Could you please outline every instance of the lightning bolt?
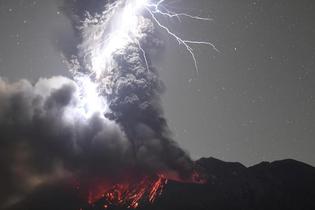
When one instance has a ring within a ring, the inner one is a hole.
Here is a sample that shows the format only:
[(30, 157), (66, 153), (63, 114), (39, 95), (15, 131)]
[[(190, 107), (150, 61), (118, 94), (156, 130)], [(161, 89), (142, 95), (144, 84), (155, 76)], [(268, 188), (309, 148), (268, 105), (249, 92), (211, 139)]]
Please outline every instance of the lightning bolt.
[[(80, 28), (82, 35), (82, 42), (79, 47), (81, 57), (83, 61), (84, 68), (88, 70), (90, 74), (83, 77), (79, 77), (82, 88), (89, 90), (86, 92), (91, 92), (91, 90), (98, 91), (98, 87), (103, 88), (111, 83), (104, 78), (111, 75), (111, 72), (115, 70), (117, 66), (115, 56), (126, 49), (130, 46), (136, 46), (143, 58), (143, 64), (148, 72), (150, 69), (150, 65), (146, 50), (141, 46), (141, 42), (145, 36), (147, 27), (151, 27), (153, 24), (164, 31), (180, 45), (178, 46), (183, 46), (192, 58), (196, 72), (199, 72), (197, 57), (194, 51), (194, 45), (205, 45), (210, 47), (217, 52), (220, 52), (213, 43), (206, 41), (194, 40), (186, 39), (177, 34), (172, 28), (164, 24), (159, 18), (176, 19), (181, 22), (186, 18), (199, 21), (212, 21), (211, 18), (197, 16), (186, 13), (171, 11), (165, 4), (166, 0), (117, 0), (105, 5), (103, 13), (94, 15), (87, 14), (85, 20), (83, 20)], [(89, 107), (98, 108), (98, 106), (93, 105), (96, 100), (96, 97), (92, 97)], [(96, 86), (91, 85), (91, 82), (96, 84)], [(85, 95), (94, 96), (90, 93)], [(103, 85), (104, 81), (109, 83)], [(99, 95), (98, 92), (93, 95)]]
[(156, 24), (167, 32), (167, 34), (174, 38), (178, 43), (180, 45), (182, 44), (190, 54), (191, 55), (194, 62), (195, 67), (197, 74), (199, 71), (197, 60), (193, 48), (189, 45), (192, 44), (196, 44), (207, 45), (211, 47), (216, 51), (219, 52), (219, 51), (213, 43), (204, 41), (186, 40), (182, 38), (178, 35), (173, 32), (166, 26), (161, 23), (158, 19), (156, 15), (157, 14), (158, 14), (172, 18), (175, 17), (179, 18), (182, 16), (197, 20), (201, 20), (210, 21), (213, 19), (200, 17), (198, 16), (194, 16), (184, 13), (178, 13), (167, 11), (169, 12), (164, 12), (159, 9), (160, 4), (165, 1), (160, 1), (156, 4), (147, 4), (146, 9)]
[(179, 13), (169, 10), (165, 4), (164, 6), (165, 0), (159, 0), (158, 2), (154, 2), (154, 0), (119, 0), (107, 5), (101, 15), (94, 17), (88, 17), (84, 23), (97, 29), (92, 30), (93, 34), (87, 34), (86, 37), (93, 37), (93, 41), (88, 44), (89, 48), (85, 55), (90, 56), (91, 64), (91, 72), (95, 73), (96, 77), (99, 78), (103, 72), (113, 69), (112, 64), (112, 57), (115, 52), (120, 49), (123, 49), (132, 43), (136, 44), (141, 52), (147, 69), (149, 69), (149, 64), (145, 49), (140, 45), (141, 35), (141, 26), (140, 19), (143, 18), (143, 12), (146, 12), (154, 24), (162, 29), (171, 37), (184, 47), (191, 56), (193, 60), (196, 72), (198, 73), (199, 69), (198, 68), (197, 57), (194, 52), (193, 45), (204, 45), (209, 46), (219, 53), (219, 51), (213, 43), (205, 41), (193, 40), (185, 39), (172, 30), (172, 29), (161, 22), (158, 17), (162, 16), (171, 19), (176, 18), (181, 22), (183, 17), (199, 21), (211, 21), (211, 18), (196, 16), (186, 13)]
[[(158, 26), (167, 32), (167, 34), (174, 38), (178, 43), (179, 45), (183, 45), (190, 54), (194, 62), (195, 69), (198, 74), (199, 70), (197, 60), (192, 47), (191, 46), (192, 44), (207, 45), (211, 47), (216, 51), (219, 52), (219, 51), (213, 43), (204, 41), (186, 40), (182, 38), (171, 30), (170, 28), (161, 23), (156, 15), (161, 15), (170, 18), (177, 18), (180, 20), (181, 17), (185, 17), (196, 20), (208, 21), (212, 21), (212, 19), (203, 17), (195, 16), (185, 13), (177, 13), (169, 10), (164, 6), (162, 6), (162, 3), (166, 0), (161, 0), (156, 3), (157, 4), (151, 3), (145, 4), (145, 8), (148, 13), (149, 13), (151, 17)], [(165, 12), (160, 9), (161, 7), (165, 7), (166, 12)]]

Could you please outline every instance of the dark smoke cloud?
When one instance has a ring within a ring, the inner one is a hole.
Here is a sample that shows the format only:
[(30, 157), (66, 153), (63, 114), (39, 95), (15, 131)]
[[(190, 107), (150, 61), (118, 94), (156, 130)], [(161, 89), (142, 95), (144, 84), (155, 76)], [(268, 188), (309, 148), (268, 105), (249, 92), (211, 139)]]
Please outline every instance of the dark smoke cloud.
[[(163, 45), (151, 20), (145, 17), (141, 20), (139, 43), (131, 43), (125, 48), (114, 52), (114, 60), (116, 68), (112, 70), (110, 74), (103, 75), (102, 80), (107, 82), (100, 85), (105, 89), (103, 95), (106, 97), (110, 110), (105, 116), (111, 120), (115, 120), (126, 134), (133, 147), (134, 158), (139, 167), (145, 168), (145, 170), (160, 171), (174, 170), (178, 172), (182, 178), (191, 175), (193, 165), (190, 158), (177, 144), (172, 138), (166, 121), (164, 115), (160, 97), (164, 90), (164, 85), (160, 78), (156, 69), (151, 65), (150, 54), (158, 49)], [(79, 65), (78, 70), (84, 72), (89, 71), (85, 68), (89, 62), (84, 59), (89, 56), (86, 47), (94, 42), (93, 37), (88, 26), (82, 27), (87, 17), (92, 19), (98, 14), (102, 14), (106, 4), (115, 1), (102, 1), (95, 4), (93, 2), (85, 0), (77, 0), (73, 1), (65, 2), (64, 9), (77, 29), (77, 34), (80, 38), (80, 43), (77, 48), (78, 52), (76, 56)], [(145, 51), (145, 56), (139, 47), (139, 44)], [(144, 55), (149, 65), (147, 69)]]
[(128, 150), (129, 144), (120, 128), (113, 123), (96, 114), (88, 120), (77, 118), (67, 111), (76, 107), (78, 102), (76, 84), (71, 80), (61, 77), (56, 77), (49, 79), (41, 79), (34, 85), (24, 80), (11, 84), (0, 79), (0, 156), (1, 173), (0, 186), (0, 203), (14, 202), (43, 183), (57, 181), (58, 179), (71, 178), (88, 178), (92, 180), (98, 176), (115, 177), (128, 161), (130, 154)]
[[(131, 43), (125, 48), (114, 53), (115, 69), (97, 81), (110, 109), (105, 113), (95, 113), (91, 118), (82, 118), (76, 111), (80, 100), (78, 83), (74, 80), (61, 77), (56, 77), (48, 79), (41, 79), (34, 85), (25, 80), (12, 84), (0, 79), (0, 187), (0, 202), (6, 206), (19, 201), (32, 192), (40, 187), (63, 180), (77, 180), (88, 185), (100, 179), (116, 180), (124, 177), (126, 171), (136, 170), (140, 173), (164, 173), (175, 174), (180, 177), (189, 179), (193, 170), (193, 163), (189, 156), (182, 150), (172, 138), (164, 115), (160, 97), (165, 89), (156, 69), (151, 65), (150, 53), (161, 47), (161, 42), (156, 35), (152, 22), (144, 17), (141, 29), (140, 45), (145, 50), (149, 67), (147, 68), (143, 52), (136, 43)], [(64, 2), (63, 9), (73, 23), (76, 33), (76, 42), (72, 49), (62, 49), (70, 64), (81, 73), (88, 72), (85, 56), (84, 45), (90, 40), (84, 40), (83, 34), (85, 29), (79, 27), (86, 16), (87, 11), (93, 15), (101, 11), (103, 5), (109, 1), (87, 0), (70, 0)], [(105, 83), (100, 81), (110, 81)]]
[(134, 153), (136, 160), (148, 168), (152, 167), (156, 170), (161, 169), (176, 170), (182, 175), (190, 175), (192, 168), (192, 162), (188, 156), (171, 138), (171, 134), (168, 128), (161, 105), (161, 101), (160, 96), (164, 89), (163, 83), (160, 79), (156, 70), (152, 67), (146, 70), (146, 65), (142, 54), (139, 48), (135, 45), (129, 45), (127, 48), (116, 54), (116, 59), (119, 64), (118, 69), (114, 71), (111, 76), (112, 85), (107, 93), (107, 97), (111, 113), (107, 113), (107, 116), (115, 120), (122, 126), (133, 146)]

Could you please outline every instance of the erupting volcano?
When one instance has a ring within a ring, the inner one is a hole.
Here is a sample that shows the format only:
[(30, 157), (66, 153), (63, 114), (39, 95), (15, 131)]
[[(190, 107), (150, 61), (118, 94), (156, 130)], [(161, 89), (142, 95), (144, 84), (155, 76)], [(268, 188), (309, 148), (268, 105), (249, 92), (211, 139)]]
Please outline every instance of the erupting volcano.
[[(185, 148), (196, 158), (213, 154), (225, 160), (235, 160), (250, 165), (258, 161), (292, 157), (314, 162), (314, 136), (315, 74), (310, 69), (315, 68), (315, 46), (314, 7), (311, 0), (299, 1), (267, 1), (249, 0), (245, 1), (173, 0), (0, 0), (0, 210), (124, 210), (128, 209), (147, 210), (236, 210), (306, 210), (315, 209), (315, 170), (312, 166), (292, 160), (265, 162), (248, 167), (236, 162), (230, 163), (211, 158), (193, 160)], [(216, 20), (212, 26), (208, 25), (212, 19), (206, 14), (211, 14)], [(211, 40), (215, 41), (224, 53), (220, 53)], [(167, 85), (169, 92), (163, 97)], [(48, 78), (42, 76), (55, 75)]]
[[(175, 18), (189, 18), (208, 22), (210, 18), (204, 18), (183, 13), (177, 13), (171, 12), (162, 5), (164, 0), (157, 1), (143, 0), (118, 0), (104, 4), (103, 10), (88, 10), (85, 4), (82, 10), (72, 10), (68, 11), (69, 16), (75, 20), (79, 17), (79, 21), (73, 21), (79, 37), (79, 41), (75, 54), (65, 55), (68, 59), (70, 67), (77, 82), (83, 93), (81, 100), (89, 98), (92, 94), (85, 92), (90, 83), (94, 85), (94, 100), (88, 101), (83, 107), (104, 113), (105, 118), (117, 123), (123, 131), (130, 144), (131, 161), (125, 165), (136, 171), (143, 171), (138, 179), (117, 175), (123, 179), (111, 183), (111, 178), (104, 184), (93, 184), (89, 187), (88, 200), (91, 205), (102, 198), (106, 200), (106, 207), (113, 205), (131, 208), (137, 208), (142, 202), (152, 203), (161, 193), (168, 178), (189, 182), (205, 182), (194, 168), (193, 162), (185, 152), (172, 140), (160, 103), (160, 94), (163, 89), (163, 84), (158, 75), (157, 71), (152, 65), (150, 56), (152, 50), (158, 49), (162, 43), (156, 31), (156, 26), (162, 30), (185, 48), (191, 56), (198, 72), (198, 66), (191, 44), (201, 44), (208, 45), (217, 50), (210, 42), (187, 40), (183, 39), (160, 21), (158, 17)], [(104, 98), (108, 110), (98, 110), (105, 105), (95, 106), (98, 98)], [(167, 175), (162, 175), (161, 171), (165, 171)], [(77, 2), (74, 8), (79, 8)], [(73, 9), (73, 3), (69, 6)], [(67, 4), (65, 8), (69, 8)]]
[[(191, 57), (197, 72), (198, 70), (197, 61), (192, 46), (196, 44), (208, 45), (216, 49), (210, 42), (206, 42), (183, 39), (160, 21), (161, 17), (169, 19), (191, 18), (200, 21), (207, 21), (211, 19), (180, 13), (171, 12), (163, 5), (164, 1), (147, 0), (79, 1), (65, 1), (63, 11), (72, 21), (76, 37), (76, 42), (72, 50), (63, 49), (63, 54), (73, 78), (55, 77), (48, 79), (41, 79), (35, 84), (22, 80), (12, 84), (0, 79), (0, 114), (11, 120), (0, 122), (0, 128), (5, 131), (0, 137), (6, 140), (3, 148), (4, 156), (11, 159), (11, 154), (17, 154), (12, 160), (14, 167), (6, 165), (7, 171), (13, 175), (7, 183), (14, 185), (16, 180), (22, 184), (7, 195), (3, 202), (5, 207), (24, 199), (31, 192), (43, 185), (64, 180), (76, 180), (76, 187), (79, 194), (86, 195), (88, 204), (93, 205), (103, 199), (103, 207), (117, 206), (131, 208), (154, 202), (161, 193), (169, 178), (186, 182), (202, 182), (189, 155), (177, 145), (172, 136), (163, 113), (160, 96), (165, 89), (151, 58), (152, 51), (157, 52), (163, 45), (156, 28), (163, 31), (181, 45)], [(138, 173), (128, 173), (134, 170)]]

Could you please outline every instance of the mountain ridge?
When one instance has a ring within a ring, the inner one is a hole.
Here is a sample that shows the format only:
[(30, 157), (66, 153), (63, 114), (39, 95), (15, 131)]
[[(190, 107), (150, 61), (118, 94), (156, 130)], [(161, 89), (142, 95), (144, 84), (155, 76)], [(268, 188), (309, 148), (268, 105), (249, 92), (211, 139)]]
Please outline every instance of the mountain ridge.
[[(155, 203), (145, 205), (137, 209), (156, 210), (172, 210), (176, 209), (189, 210), (228, 210), (232, 209), (251, 210), (310, 210), (315, 209), (315, 168), (305, 163), (291, 159), (287, 159), (270, 162), (265, 161), (252, 166), (247, 167), (237, 162), (227, 162), (211, 157), (207, 158), (202, 158), (196, 161), (197, 165), (202, 168), (208, 179), (208, 183), (204, 184), (182, 183), (170, 180), (165, 187), (164, 191)], [(79, 210), (82, 206), (82, 202), (78, 202), (67, 193), (63, 196), (63, 188), (52, 191), (39, 191), (10, 210)], [(104, 209), (101, 201), (92, 206), (86, 206), (83, 210), (97, 210)], [(111, 207), (107, 209), (125, 209), (118, 207)], [(44, 193), (48, 193), (46, 197)]]
[[(265, 161), (249, 167), (247, 167), (237, 162), (227, 162), (211, 157), (207, 158), (201, 158), (195, 162), (205, 170), (208, 177), (208, 184), (197, 187), (173, 186), (171, 182), (166, 188), (164, 193), (159, 201), (156, 205), (160, 207), (155, 209), (184, 209), (188, 210), (193, 209), (218, 209), (227, 210), (231, 209), (254, 210), (261, 210), (265, 209), (272, 210), (289, 210), (293, 209), (302, 210), (308, 210), (315, 209), (315, 168), (305, 163), (291, 159), (287, 159), (270, 162)], [(180, 194), (181, 202), (171, 201), (165, 201), (171, 196), (167, 194), (169, 189), (174, 194)], [(171, 204), (171, 208), (166, 207)], [(175, 188), (175, 190), (169, 188)]]

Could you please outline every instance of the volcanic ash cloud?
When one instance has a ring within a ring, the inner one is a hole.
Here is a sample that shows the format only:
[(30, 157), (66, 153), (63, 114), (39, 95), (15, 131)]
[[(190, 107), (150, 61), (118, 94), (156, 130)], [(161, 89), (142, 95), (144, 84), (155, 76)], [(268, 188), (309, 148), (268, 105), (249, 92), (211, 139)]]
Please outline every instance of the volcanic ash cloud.
[[(92, 3), (80, 1), (65, 4), (65, 10), (72, 21), (77, 34), (77, 50), (73, 55), (66, 54), (76, 73), (89, 74), (100, 91), (100, 96), (106, 98), (108, 109), (105, 113), (106, 118), (115, 121), (122, 129), (131, 145), (135, 166), (147, 172), (171, 172), (182, 178), (190, 178), (194, 165), (189, 157), (176, 143), (172, 138), (163, 113), (160, 97), (164, 89), (164, 85), (159, 76), (156, 68), (152, 67), (151, 58), (152, 51), (156, 51), (161, 48), (162, 43), (152, 21), (141, 10), (139, 4), (146, 1), (119, 1), (107, 2), (103, 7), (92, 7)], [(81, 8), (88, 8), (86, 11)]]
[(125, 135), (118, 125), (104, 118), (102, 114), (96, 112), (88, 118), (83, 111), (79, 95), (79, 88), (74, 81), (63, 77), (54, 77), (49, 79), (40, 79), (34, 86), (25, 80), (10, 84), (2, 79), (0, 81), (0, 152), (1, 156), (0, 160), (1, 176), (0, 183), (1, 187), (0, 194), (1, 203), (16, 200), (40, 185), (66, 178), (81, 177), (88, 177), (92, 179), (97, 176), (110, 177), (116, 177), (119, 172), (128, 162), (130, 154), (130, 144)]
[[(80, 188), (89, 190), (94, 186), (104, 182), (111, 183), (117, 183), (129, 176), (150, 176), (158, 175), (185, 180), (191, 180), (193, 173), (193, 162), (187, 154), (173, 140), (164, 116), (160, 98), (164, 88), (157, 71), (152, 65), (150, 55), (152, 51), (156, 51), (161, 45), (152, 21), (142, 14), (132, 16), (136, 22), (136, 29), (128, 24), (120, 26), (114, 25), (130, 1), (117, 1), (105, 5), (102, 10), (96, 10), (92, 7), (85, 7), (86, 1), (74, 1), (65, 5), (65, 10), (73, 22), (78, 42), (71, 53), (67, 50), (62, 51), (69, 62), (69, 67), (73, 75), (71, 79), (59, 76), (47, 79), (41, 78), (35, 85), (25, 80), (14, 83), (10, 83), (1, 78), (0, 83), (0, 165), (2, 178), (0, 180), (0, 202), (6, 205), (17, 202), (39, 186), (64, 180), (69, 180), (74, 183), (80, 183)], [(83, 8), (90, 8), (92, 12), (88, 13)], [(128, 39), (124, 38), (127, 33)]]

